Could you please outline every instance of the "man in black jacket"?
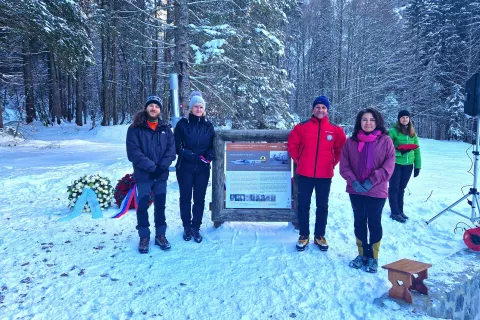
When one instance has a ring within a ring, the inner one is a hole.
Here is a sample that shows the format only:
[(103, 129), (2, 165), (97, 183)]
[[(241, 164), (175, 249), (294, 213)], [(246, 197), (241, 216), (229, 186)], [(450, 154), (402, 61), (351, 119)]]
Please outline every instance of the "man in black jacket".
[(174, 136), (168, 125), (161, 123), (160, 117), (162, 105), (159, 96), (149, 96), (145, 104), (144, 110), (137, 113), (132, 124), (129, 128), (127, 133), (126, 144), (128, 160), (132, 162), (134, 170), (134, 177), (136, 181), (136, 191), (138, 203), (137, 214), (137, 229), (140, 237), (139, 248), (139, 253), (149, 253), (150, 235), (148, 213), (151, 192), (153, 192), (154, 199), (155, 245), (159, 245), (163, 251), (172, 248), (165, 236), (167, 226), (165, 215), (166, 191), (166, 183), (169, 173), (169, 167), (176, 157)]

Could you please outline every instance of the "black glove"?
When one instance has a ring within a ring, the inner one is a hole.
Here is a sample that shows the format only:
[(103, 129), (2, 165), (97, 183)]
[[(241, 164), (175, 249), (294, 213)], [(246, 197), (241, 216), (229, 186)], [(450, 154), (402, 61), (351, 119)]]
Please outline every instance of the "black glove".
[(420, 172), (420, 169), (416, 169), (418, 168), (414, 169), (414, 178), (418, 176)]
[(189, 161), (195, 161), (198, 157), (197, 155), (190, 150), (186, 149), (183, 149), (182, 156)]
[(160, 176), (164, 173), (165, 169), (165, 168), (159, 165), (157, 165), (155, 171), (153, 173), (155, 177), (159, 177)]
[(410, 151), (411, 150), (399, 150), (399, 152), (403, 155), (404, 155)]
[(214, 158), (214, 157), (213, 153), (209, 152), (207, 152), (204, 156), (206, 160), (210, 161), (211, 162)]

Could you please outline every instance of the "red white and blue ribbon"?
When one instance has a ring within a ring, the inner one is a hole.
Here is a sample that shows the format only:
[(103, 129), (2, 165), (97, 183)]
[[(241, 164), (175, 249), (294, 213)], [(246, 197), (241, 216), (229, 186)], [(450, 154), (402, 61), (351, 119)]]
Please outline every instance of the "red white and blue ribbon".
[(136, 185), (133, 185), (133, 186), (129, 191), (123, 200), (120, 206), (120, 210), (117, 214), (112, 217), (112, 219), (120, 218), (127, 213), (131, 205), (131, 202), (134, 201), (134, 205), (136, 210), (138, 208), (137, 195)]

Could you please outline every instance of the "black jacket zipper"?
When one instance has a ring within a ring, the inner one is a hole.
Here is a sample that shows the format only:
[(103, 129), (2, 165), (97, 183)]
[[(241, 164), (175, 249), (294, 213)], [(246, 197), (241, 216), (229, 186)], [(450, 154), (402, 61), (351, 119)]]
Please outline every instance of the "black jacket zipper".
[(316, 169), (318, 157), (318, 152), (320, 141), (320, 134), (321, 124), (321, 120), (317, 120), (318, 122), (318, 129), (317, 140), (316, 153), (315, 158), (314, 173), (313, 178), (317, 177), (316, 176)]

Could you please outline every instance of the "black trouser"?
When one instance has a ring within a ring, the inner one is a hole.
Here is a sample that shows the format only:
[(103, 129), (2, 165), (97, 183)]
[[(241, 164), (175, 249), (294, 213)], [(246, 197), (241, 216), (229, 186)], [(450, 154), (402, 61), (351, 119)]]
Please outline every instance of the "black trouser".
[(384, 198), (376, 198), (355, 194), (349, 194), (354, 216), (354, 231), (359, 255), (365, 257), (378, 259), (378, 255), (383, 232), (381, 222), (382, 211), (386, 201)]
[(318, 237), (324, 236), (327, 223), (328, 211), (328, 200), (332, 178), (311, 178), (299, 175), (296, 175), (298, 190), (298, 212), (299, 234), (303, 236), (309, 236), (310, 232), (309, 227), (310, 207), (313, 190), (315, 188), (316, 200), (316, 211), (315, 230), (314, 235)]
[(150, 237), (148, 213), (150, 194), (153, 190), (154, 202), (154, 218), (156, 235), (165, 234), (166, 228), (165, 208), (166, 198), (166, 181), (160, 180), (153, 180), (146, 182), (140, 182), (136, 184), (136, 188), (138, 204), (137, 213), (137, 228), (140, 238)]
[[(204, 169), (197, 171), (184, 166), (181, 169), (177, 168), (176, 174), (180, 192), (180, 211), (183, 227), (199, 228), (202, 223), (205, 201), (206, 191), (210, 174), (210, 169)], [(191, 203), (192, 197), (192, 190), (193, 192), (193, 209)]]
[(413, 165), (405, 165), (395, 164), (395, 168), (389, 182), (388, 197), (392, 215), (397, 215), (404, 212), (403, 210), (404, 202), (404, 197), (405, 189), (408, 183), (412, 173)]

